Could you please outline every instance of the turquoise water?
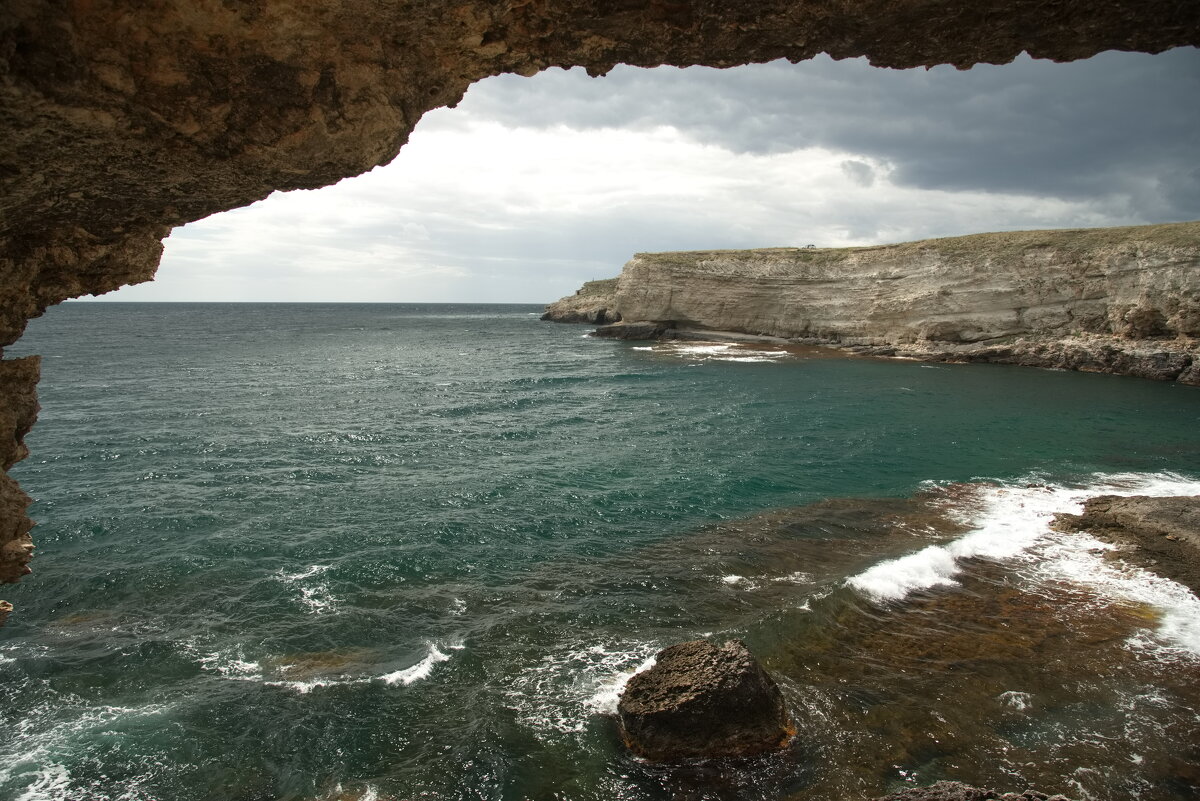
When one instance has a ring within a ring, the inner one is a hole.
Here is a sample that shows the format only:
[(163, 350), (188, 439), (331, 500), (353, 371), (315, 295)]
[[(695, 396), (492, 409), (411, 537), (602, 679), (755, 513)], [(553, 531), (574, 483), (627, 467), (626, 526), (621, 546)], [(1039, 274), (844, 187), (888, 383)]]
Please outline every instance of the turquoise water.
[[(1118, 377), (992, 366), (912, 364), (733, 348), (632, 344), (585, 338), (586, 328), (539, 322), (540, 306), (81, 304), (52, 308), (8, 355), (43, 354), (42, 415), (28, 442), (33, 455), (12, 472), (35, 499), (36, 573), (3, 593), (18, 609), (0, 635), (0, 797), (18, 799), (601, 798), (862, 798), (911, 781), (956, 778), (1107, 798), (1136, 791), (1145, 799), (1190, 798), (1198, 689), (1174, 668), (1199, 665), (1186, 598), (1142, 575), (1097, 582), (1095, 567), (1071, 576), (1068, 562), (1099, 551), (1095, 543), (1042, 534), (1040, 513), (1105, 489), (1200, 494), (1200, 389)], [(743, 637), (779, 676), (802, 729), (795, 748), (752, 765), (651, 766), (625, 755), (607, 714), (620, 681), (660, 647), (696, 636)], [(930, 580), (902, 559), (980, 529), (993, 539)], [(894, 646), (898, 639), (964, 649), (967, 669)], [(1036, 632), (986, 658), (997, 623)], [(1087, 633), (1094, 618), (1124, 629)], [(1030, 673), (1031, 657), (1059, 666)], [(1055, 703), (1010, 704), (1023, 694)]]

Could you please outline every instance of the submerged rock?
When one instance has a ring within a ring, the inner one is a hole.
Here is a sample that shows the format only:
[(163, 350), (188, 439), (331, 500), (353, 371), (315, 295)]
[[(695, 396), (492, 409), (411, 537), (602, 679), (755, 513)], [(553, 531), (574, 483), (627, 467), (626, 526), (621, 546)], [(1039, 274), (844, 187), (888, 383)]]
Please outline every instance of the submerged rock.
[(622, 322), (615, 324), (602, 326), (593, 331), (596, 337), (616, 339), (635, 340), (653, 340), (662, 338), (673, 326), (668, 323), (644, 322)]
[(782, 748), (795, 732), (778, 687), (741, 641), (730, 641), (719, 647), (703, 639), (675, 645), (661, 651), (653, 667), (634, 676), (623, 691), (618, 707), (620, 731), (627, 746), (636, 754), (652, 761), (671, 761), (684, 759), (752, 756)]
[(1021, 793), (1001, 793), (977, 788), (957, 782), (944, 781), (925, 787), (912, 788), (877, 798), (875, 801), (1070, 801), (1062, 795), (1049, 795), (1031, 790), (1026, 790)]

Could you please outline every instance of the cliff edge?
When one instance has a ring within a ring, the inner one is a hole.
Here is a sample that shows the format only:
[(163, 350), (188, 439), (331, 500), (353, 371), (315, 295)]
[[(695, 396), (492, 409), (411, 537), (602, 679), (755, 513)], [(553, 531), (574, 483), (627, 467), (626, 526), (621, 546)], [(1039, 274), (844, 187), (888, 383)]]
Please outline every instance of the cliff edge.
[(789, 248), (637, 254), (624, 268), (607, 298), (592, 296), (592, 302), (620, 315), (622, 323), (598, 328), (597, 335), (626, 338), (710, 336), (712, 332), (730, 332), (845, 348), (861, 353), (939, 361), (985, 361), (1124, 374), (1200, 385), (1200, 222), (1133, 227), (993, 233), (880, 246), (844, 248)]

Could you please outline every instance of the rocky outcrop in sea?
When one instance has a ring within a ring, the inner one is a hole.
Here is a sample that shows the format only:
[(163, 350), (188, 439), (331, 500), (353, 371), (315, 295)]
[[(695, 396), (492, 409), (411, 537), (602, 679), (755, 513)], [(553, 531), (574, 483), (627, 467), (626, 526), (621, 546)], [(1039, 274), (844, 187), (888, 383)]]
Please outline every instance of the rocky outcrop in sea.
[[(1200, 385), (1200, 222), (1137, 227), (996, 233), (859, 248), (781, 248), (741, 251), (702, 251), (635, 255), (612, 285), (594, 281), (587, 289), (587, 306), (620, 316), (622, 322), (597, 329), (598, 336), (636, 339), (753, 336), (781, 343), (832, 346), (865, 355), (965, 362), (980, 361), (1121, 374)], [(544, 319), (572, 321), (570, 297), (550, 306)]]
[(670, 646), (659, 653), (653, 667), (630, 678), (618, 705), (619, 725), (625, 743), (638, 756), (654, 761), (753, 756), (782, 748), (795, 732), (779, 688), (741, 641), (733, 640), (718, 646), (703, 639)]

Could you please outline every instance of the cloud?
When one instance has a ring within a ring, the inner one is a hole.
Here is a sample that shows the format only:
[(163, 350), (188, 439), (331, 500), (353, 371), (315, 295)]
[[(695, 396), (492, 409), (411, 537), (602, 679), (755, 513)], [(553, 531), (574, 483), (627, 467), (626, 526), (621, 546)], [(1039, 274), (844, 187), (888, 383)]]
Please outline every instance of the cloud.
[(287, 193), (177, 229), (169, 240), (157, 283), (123, 290), (115, 299), (547, 302), (572, 291), (584, 280), (613, 275), (634, 252), (813, 244), (831, 246), (880, 243), (991, 230), (1131, 224), (1200, 217), (1200, 182), (1195, 131), (1200, 129), (1200, 51), (1185, 49), (1156, 56), (1112, 53), (1069, 65), (1023, 59), (1002, 67), (894, 71), (822, 58), (796, 65), (776, 63), (725, 70), (619, 68), (600, 80), (556, 68), (533, 78), (503, 76), (474, 85), (458, 108), (430, 112), (394, 163), (325, 189)]
[(1022, 56), (1009, 65), (980, 65), (964, 72), (947, 66), (912, 70), (877, 69), (860, 59), (837, 62), (823, 56), (795, 65), (779, 62), (721, 70), (706, 68), (639, 70), (621, 66), (604, 78), (590, 79), (580, 70), (554, 70), (534, 80), (508, 75), (473, 87), (461, 108), (513, 125), (627, 128), (639, 130), (667, 124), (737, 152), (776, 152), (811, 146), (834, 147), (892, 163), (896, 182), (923, 188), (1024, 193), (1070, 198), (1123, 195), (1143, 202), (1154, 216), (1181, 220), (1199, 218), (1196, 134), (1200, 121), (1200, 49), (1180, 48), (1159, 55), (1107, 52), (1085, 61), (1058, 64)]
[(844, 174), (851, 180), (858, 185), (864, 187), (869, 187), (874, 183), (875, 177), (875, 171), (870, 165), (863, 161), (854, 159), (849, 159), (842, 162), (840, 166)]

